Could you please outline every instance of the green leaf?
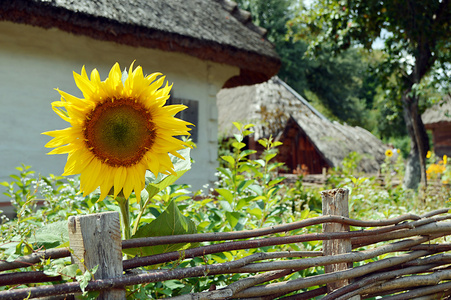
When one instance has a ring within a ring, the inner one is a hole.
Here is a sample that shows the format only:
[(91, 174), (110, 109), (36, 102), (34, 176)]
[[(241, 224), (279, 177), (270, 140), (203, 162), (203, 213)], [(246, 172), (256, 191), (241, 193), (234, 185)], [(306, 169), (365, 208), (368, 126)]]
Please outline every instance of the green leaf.
[(275, 185), (281, 182), (285, 179), (287, 178), (284, 177), (277, 177), (276, 179), (272, 180), (268, 183), (268, 187), (269, 186)]
[(76, 281), (77, 279), (84, 296), (87, 292), (86, 293), (85, 289), (91, 279), (93, 274), (97, 271), (98, 267), (98, 265), (93, 268), (94, 269), (88, 270), (87, 269), (83, 275), (76, 276)]
[[(152, 237), (159, 236), (177, 235), (184, 234), (190, 234), (197, 233), (196, 224), (188, 218), (183, 215), (178, 208), (174, 200), (172, 200), (164, 212), (159, 215), (154, 221), (149, 224), (146, 224), (140, 227), (136, 233), (132, 238)], [(124, 250), (124, 252), (129, 254), (145, 256), (180, 250), (190, 244), (188, 243), (179, 243), (175, 244), (160, 245)]]
[[(174, 184), (177, 179), (179, 178), (191, 168), (190, 152), (190, 148), (185, 148), (177, 152), (185, 159), (170, 155), (174, 168), (176, 175), (166, 175), (159, 173), (157, 179), (152, 172), (148, 171), (146, 173), (146, 188), (141, 194), (143, 201), (148, 201), (161, 191), (170, 185)], [(145, 206), (147, 204), (142, 204)]]
[(67, 221), (56, 221), (58, 222), (51, 223), (43, 226), (37, 229), (35, 234), (30, 239), (30, 243), (36, 243), (38, 247), (43, 246), (48, 249), (49, 248), (53, 248), (58, 246), (70, 240), (69, 239)]
[(15, 179), (20, 182), (21, 178), (17, 175), (13, 174), (8, 176), (12, 178)]
[(218, 202), (220, 203), (223, 210), (225, 211), (232, 212), (233, 210), (233, 209), (230, 203), (226, 201), (221, 200), (221, 201)]
[(233, 125), (240, 131), (241, 131), (242, 124), (239, 122), (232, 122)]
[(251, 185), (248, 187), (258, 195), (260, 195), (258, 196), (262, 195), (263, 191), (263, 188), (259, 185)]
[(253, 183), (254, 183), (254, 180), (246, 180), (242, 181), (238, 184), (237, 191), (240, 194), (241, 193), (248, 187)]
[(258, 164), (262, 167), (263, 167), (267, 164), (266, 163), (263, 159), (258, 159), (253, 161)]
[(226, 214), (225, 212), (226, 218), (229, 223), (231, 227), (231, 228), (235, 228), (235, 227), (238, 223), (239, 219), (241, 218), (241, 214), (238, 212), (228, 212), (227, 210)]
[(227, 168), (224, 168), (218, 167), (217, 170), (228, 178), (231, 179), (233, 178), (233, 175), (231, 170)]
[(247, 136), (252, 134), (253, 133), (255, 132), (250, 130), (249, 130), (245, 130), (242, 132), (243, 136)]
[(204, 221), (198, 224), (198, 229), (201, 233), (210, 223), (210, 221)]
[(232, 145), (233, 147), (239, 150), (245, 147), (246, 145), (245, 143), (239, 142), (233, 142)]
[[(77, 270), (79, 270), (79, 268), (77, 264), (71, 264), (67, 266), (64, 266), (59, 272), (61, 275), (72, 278), (76, 277), (77, 273)], [(48, 275), (50, 274), (45, 273)]]
[(233, 201), (234, 197), (230, 190), (229, 190), (225, 188), (219, 188), (215, 190), (226, 200), (231, 204)]
[(270, 160), (276, 156), (277, 156), (277, 153), (269, 153), (265, 155), (265, 158), (266, 162), (270, 161)]
[(240, 160), (245, 157), (249, 155), (253, 154), (257, 152), (256, 150), (246, 149), (248, 150), (244, 150), (239, 154), (238, 159)]
[(171, 289), (172, 290), (174, 290), (178, 288), (182, 288), (186, 285), (177, 280), (168, 280), (164, 282), (164, 285)]
[(259, 139), (258, 142), (260, 144), (265, 148), (267, 148), (268, 142), (268, 140), (266, 139)]
[(244, 135), (238, 134), (234, 134), (234, 136), (237, 142), (240, 143), (242, 142), (244, 137), (242, 136)]
[(247, 210), (248, 212), (249, 213), (259, 219), (261, 219), (263, 215), (263, 211), (258, 207), (254, 207), (253, 209), (249, 209)]
[(308, 209), (305, 209), (301, 211), (300, 220), (306, 219), (308, 216), (310, 212), (311, 211), (307, 208)]
[(221, 156), (222, 159), (228, 163), (229, 163), (231, 168), (234, 168), (235, 166), (235, 159), (231, 156)]

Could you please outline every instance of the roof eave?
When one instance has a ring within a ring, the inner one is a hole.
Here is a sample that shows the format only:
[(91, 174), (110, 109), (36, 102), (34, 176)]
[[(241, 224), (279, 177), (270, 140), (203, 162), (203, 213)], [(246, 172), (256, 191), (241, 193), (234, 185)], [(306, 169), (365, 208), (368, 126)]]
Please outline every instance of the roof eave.
[(229, 88), (244, 85), (250, 85), (260, 83), (268, 80), (278, 72), (281, 63), (277, 54), (271, 57), (206, 40), (202, 40), (150, 28), (128, 24), (123, 24), (107, 18), (94, 17), (60, 8), (38, 5), (34, 2), (29, 2), (26, 8), (19, 9), (13, 6), (0, 5), (0, 19), (44, 28), (55, 28), (78, 35), (88, 36), (94, 39), (114, 42), (131, 46), (159, 49), (164, 51), (181, 52), (205, 60), (231, 65), (240, 68), (240, 74), (229, 79), (224, 86)]

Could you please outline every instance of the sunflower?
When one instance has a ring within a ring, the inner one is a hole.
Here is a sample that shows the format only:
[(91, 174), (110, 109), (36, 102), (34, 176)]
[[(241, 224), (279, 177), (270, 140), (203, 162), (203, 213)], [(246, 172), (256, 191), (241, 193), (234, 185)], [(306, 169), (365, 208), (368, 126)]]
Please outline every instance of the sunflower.
[(107, 80), (101, 81), (98, 70), (94, 69), (89, 78), (83, 66), (80, 74), (74, 73), (75, 83), (83, 94), (83, 98), (79, 98), (57, 89), (61, 96), (61, 101), (52, 102), (52, 109), (64, 120), (72, 126), (65, 129), (46, 132), (42, 133), (54, 138), (44, 146), (54, 149), (47, 154), (68, 154), (63, 176), (80, 174), (80, 189), (85, 197), (100, 186), (101, 194), (99, 200), (103, 200), (113, 187), (114, 198), (122, 191), (126, 200), (133, 190), (140, 201), (140, 192), (145, 188), (145, 173), (148, 169), (156, 176), (160, 173), (169, 175), (175, 173), (169, 154), (183, 158), (177, 151), (190, 145), (174, 137), (188, 134), (190, 123), (173, 117), (179, 112), (185, 109), (184, 105), (165, 105), (172, 87), (167, 84), (163, 86), (165, 78), (161, 73), (154, 73), (145, 77), (140, 66), (133, 69), (133, 62), (130, 67), (128, 76), (124, 81), (118, 62), (111, 68)]
[(385, 153), (385, 156), (388, 157), (392, 157), (393, 155), (393, 151), (391, 149), (387, 149)]

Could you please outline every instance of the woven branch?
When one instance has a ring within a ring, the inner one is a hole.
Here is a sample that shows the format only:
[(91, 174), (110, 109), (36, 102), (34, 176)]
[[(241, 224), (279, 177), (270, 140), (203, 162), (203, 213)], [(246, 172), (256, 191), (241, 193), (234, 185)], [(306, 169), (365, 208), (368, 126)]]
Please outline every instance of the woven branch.
[[(10, 273), (0, 274), (0, 286), (15, 284), (35, 283), (42, 282), (48, 282), (61, 280), (50, 276), (46, 275), (42, 272), (16, 272), (14, 273)], [(278, 252), (259, 253), (253, 254), (246, 257), (246, 264), (255, 261), (272, 259), (283, 258), (287, 258), (314, 257), (321, 256), (324, 254), (319, 251), (282, 251)], [(224, 265), (224, 268), (221, 268), (210, 270), (209, 271), (211, 275), (223, 274), (227, 274), (232, 273), (229, 265)], [(237, 270), (236, 272), (240, 273), (240, 267), (236, 268), (233, 268), (233, 270)], [(237, 267), (241, 264), (240, 260), (237, 260)], [(21, 274), (24, 274), (23, 278)]]
[(20, 272), (0, 274), (0, 286), (13, 285), (47, 282), (58, 281), (62, 280), (62, 276), (50, 276), (46, 275), (41, 271), (32, 271), (28, 272)]
[[(91, 281), (85, 289), (89, 291), (125, 287), (123, 286), (152, 282), (191, 277), (202, 276), (215, 273), (220, 270), (229, 271), (233, 269), (247, 264), (253, 261), (263, 259), (266, 253), (258, 253), (235, 261), (226, 263), (180, 269), (156, 271), (142, 274), (125, 276), (112, 279), (103, 279)], [(71, 293), (80, 292), (80, 289), (77, 283), (67, 283), (51, 286), (29, 288), (0, 292), (0, 297), (7, 299), (22, 299), (26, 297), (30, 294), (33, 297), (38, 297)], [(428, 237), (418, 237), (410, 240), (393, 243), (391, 247), (383, 246), (385, 249), (384, 253), (412, 244), (420, 243), (428, 240)], [(314, 277), (316, 281), (312, 282), (310, 286), (323, 284), (338, 279), (342, 279), (341, 272), (319, 275), (320, 276), (327, 276), (328, 280), (324, 282), (324, 278), (316, 276), (304, 278), (309, 281)], [(377, 268), (385, 268), (390, 265), (403, 263), (406, 255), (379, 261), (371, 264), (376, 264)], [(364, 274), (376, 271), (370, 263), (364, 266), (345, 271), (352, 271), (350, 277), (362, 276)], [(418, 256), (414, 256), (410, 253), (407, 260), (411, 260), (429, 253), (426, 251), (417, 251)], [(270, 290), (270, 294), (282, 292), (276, 289), (276, 291)], [(382, 265), (381, 261), (387, 262), (389, 265)], [(336, 256), (329, 256), (333, 262)], [(356, 272), (363, 269), (366, 272), (360, 273)], [(367, 256), (360, 256), (363, 259), (367, 259)], [(347, 255), (347, 254), (336, 255), (338, 256)], [(354, 255), (359, 256), (359, 252)], [(307, 266), (314, 266), (310, 264)], [(294, 290), (302, 288), (300, 287)]]
[(433, 273), (426, 275), (418, 275), (406, 277), (398, 278), (385, 283), (379, 285), (370, 289), (364, 290), (364, 292), (370, 294), (376, 292), (387, 291), (397, 289), (409, 289), (413, 287), (424, 286), (428, 286), (437, 285), (440, 281), (447, 280), (451, 280), (451, 270), (444, 270), (442, 271), (437, 271)]
[[(339, 216), (325, 216), (308, 219), (288, 224), (274, 226), (272, 227), (246, 231), (232, 232), (193, 234), (156, 237), (140, 238), (122, 241), (122, 248), (125, 249), (156, 245), (180, 243), (191, 243), (213, 241), (222, 241), (236, 239), (252, 238), (272, 234), (290, 231), (314, 225), (326, 223), (338, 223), (362, 227), (376, 227), (394, 225), (392, 228), (383, 229), (388, 231), (406, 228), (412, 228), (417, 225), (410, 223), (398, 224), (408, 220), (419, 220), (423, 218), (429, 218), (434, 215), (446, 213), (449, 209), (439, 209), (422, 216), (407, 214), (394, 218), (386, 220), (369, 221), (357, 220)], [(26, 267), (38, 263), (43, 259), (69, 257), (70, 253), (69, 249), (62, 248), (60, 249), (51, 249), (44, 251), (39, 251), (27, 256), (21, 257), (12, 262), (0, 261), (0, 271), (4, 271), (9, 270)], [(424, 222), (433, 222), (436, 221), (432, 219)], [(382, 233), (376, 231), (374, 234)]]
[[(380, 221), (367, 221), (355, 220), (338, 216), (327, 216), (314, 218), (300, 221), (294, 223), (253, 230), (234, 232), (195, 234), (179, 235), (156, 237), (140, 238), (122, 241), (122, 245), (123, 249), (142, 247), (147, 246), (180, 243), (190, 243), (212, 241), (221, 241), (235, 239), (240, 239), (249, 238), (289, 231), (327, 222), (337, 222), (346, 224), (372, 227), (396, 224), (403, 221), (411, 219), (416, 220), (420, 218), (419, 216), (408, 214), (396, 218)], [(53, 249), (36, 252), (30, 255), (18, 258), (14, 261), (10, 262), (4, 261), (0, 261), (0, 271), (10, 270), (19, 268), (28, 267), (34, 264), (38, 263), (44, 259), (52, 258), (53, 259), (65, 257), (70, 257), (70, 249), (62, 248), (60, 249)], [(394, 230), (404, 228), (410, 228), (407, 223), (389, 230)]]
[[(416, 238), (393, 243), (388, 245), (381, 246), (377, 248), (358, 252), (354, 252), (329, 256), (306, 259), (300, 259), (284, 261), (279, 261), (264, 263), (254, 263), (240, 268), (240, 271), (248, 273), (276, 270), (279, 269), (303, 269), (315, 266), (321, 266), (339, 263), (348, 263), (362, 261), (373, 258), (386, 253), (398, 251), (408, 245), (414, 245), (422, 243), (428, 240), (427, 236), (426, 237)], [(234, 272), (233, 268), (230, 272)]]
[[(352, 247), (355, 248), (362, 247), (384, 241), (396, 239), (399, 238), (396, 236), (402, 236), (401, 232), (394, 232), (388, 235), (366, 236), (358, 239), (354, 238), (351, 238)], [(444, 216), (432, 217), (427, 219), (423, 219), (418, 221), (414, 221), (407, 224), (411, 225), (414, 229), (420, 227), (424, 225), (431, 224), (446, 220), (451, 219), (451, 215), (446, 215), (448, 216)], [(426, 234), (428, 233), (423, 233)]]
[(204, 246), (185, 250), (183, 253), (179, 252), (171, 252), (149, 256), (133, 258), (123, 262), (124, 269), (129, 269), (144, 266), (152, 265), (177, 260), (181, 258), (189, 258), (228, 251), (256, 248), (262, 247), (311, 241), (337, 239), (346, 239), (359, 237), (362, 238), (369, 234), (376, 235), (378, 239), (389, 240), (399, 239), (419, 235), (427, 235), (444, 233), (445, 234), (451, 232), (451, 222), (444, 222), (442, 223), (431, 223), (409, 230), (401, 230), (382, 234), (387, 230), (397, 230), (402, 224), (391, 227), (373, 230), (362, 231), (320, 233), (308, 234), (280, 237), (267, 238), (244, 241), (231, 242), (227, 242), (219, 244)]
[(70, 257), (70, 251), (66, 248), (54, 248), (56, 249), (51, 249), (43, 251), (36, 252), (29, 255), (18, 258), (14, 261), (10, 262), (2, 260), (0, 262), (0, 271), (10, 270), (19, 268), (28, 267), (32, 265), (40, 262), (44, 259), (50, 259), (48, 258), (54, 259), (66, 257)]
[[(313, 298), (319, 296), (323, 295), (327, 293), (327, 287), (325, 286), (312, 290), (293, 295), (281, 298), (278, 299), (281, 300), (308, 300)], [(260, 297), (263, 299), (266, 297)]]
[(337, 280), (350, 279), (360, 276), (363, 276), (369, 273), (394, 265), (398, 265), (410, 260), (426, 255), (427, 255), (427, 251), (416, 251), (411, 253), (383, 259), (378, 261), (372, 262), (365, 265), (342, 271), (308, 277), (304, 278), (300, 278), (281, 283), (276, 283), (250, 288), (243, 291), (233, 296), (239, 298), (252, 297), (261, 296), (270, 293), (283, 292), (287, 293), (312, 286), (326, 284)]
[[(420, 296), (428, 296), (427, 299), (444, 299), (444, 295), (445, 296), (451, 295), (451, 282), (444, 283), (440, 283), (436, 285), (411, 289), (410, 291), (395, 295), (391, 296), (384, 297), (384, 299), (395, 300), (422, 299), (426, 299)], [(403, 291), (403, 288), (397, 288), (397, 292)], [(416, 285), (412, 286), (416, 288)], [(380, 291), (377, 292), (380, 293)]]
[(364, 289), (368, 289), (370, 285), (374, 286), (375, 285), (385, 281), (391, 279), (404, 275), (420, 273), (434, 268), (438, 264), (428, 264), (426, 265), (409, 267), (387, 272), (380, 272), (376, 274), (372, 275), (368, 275), (361, 279), (350, 284), (346, 286), (336, 290), (324, 297), (323, 300), (343, 300), (348, 299), (353, 296), (361, 294)]
[[(386, 245), (370, 250), (323, 257), (321, 252), (306, 251), (294, 252), (259, 253), (231, 262), (181, 269), (161, 270), (134, 275), (128, 275), (118, 278), (91, 281), (86, 290), (99, 290), (124, 287), (129, 285), (173, 279), (219, 274), (271, 271), (240, 280), (221, 290), (191, 294), (189, 299), (222, 299), (230, 296), (239, 297), (258, 297), (262, 299), (271, 299), (282, 296), (289, 292), (310, 286), (322, 285), (335, 280), (350, 279), (362, 276), (379, 276), (379, 280), (374, 279), (370, 285), (382, 285), (383, 275), (394, 271), (389, 267), (398, 266), (403, 271), (410, 268), (425, 268), (428, 264), (438, 266), (448, 264), (451, 260), (451, 255), (442, 254), (422, 259), (416, 258), (451, 249), (451, 244), (433, 245), (419, 244), (451, 233), (451, 222), (438, 222), (451, 218), (451, 216), (434, 216), (447, 212), (449, 209), (441, 209), (422, 216), (406, 215), (391, 220), (371, 222), (354, 220), (342, 217), (324, 216), (312, 221), (318, 223), (333, 222), (361, 226), (362, 222), (368, 222), (365, 226), (385, 226), (384, 228), (358, 231), (310, 234), (254, 239), (255, 240), (228, 242), (189, 249), (182, 252), (174, 252), (132, 259), (124, 262), (124, 269), (145, 265), (172, 261), (180, 259), (233, 250), (256, 248), (266, 246), (318, 240), (343, 239), (352, 239), (366, 242), (370, 239), (387, 241), (420, 235), (427, 235)], [(259, 286), (254, 286), (273, 279), (285, 276), (301, 269), (314, 266), (332, 264), (339, 262), (352, 262), (364, 260), (389, 252), (406, 250), (413, 249), (418, 251), (396, 257), (392, 257), (344, 271), (315, 276)], [(77, 282), (56, 285), (13, 290), (0, 292), (0, 299), (24, 299), (30, 294), (35, 297), (81, 292)], [(43, 252), (35, 253), (12, 262), (0, 262), (0, 270), (28, 266), (45, 258), (67, 257), (70, 252), (66, 249), (53, 249)], [(352, 293), (368, 293), (368, 285), (359, 287), (358, 282), (366, 278), (359, 278), (357, 284), (344, 291), (343, 297)], [(220, 241), (218, 237), (227, 239), (228, 232), (217, 234), (201, 234), (178, 236), (197, 239), (201, 237), (209, 239), (213, 237)], [(320, 257), (254, 263), (266, 259), (308, 257), (318, 256)], [(287, 231), (286, 225), (262, 229), (274, 234), (273, 230)], [(166, 241), (175, 237), (166, 237), (150, 238), (152, 243)], [(36, 275), (42, 276), (39, 280), (50, 280), (41, 272), (30, 272), (30, 278)], [(298, 222), (295, 226), (305, 226), (311, 219)], [(416, 221), (399, 224), (403, 218)], [(295, 295), (301, 299), (311, 291)], [(234, 238), (240, 238), (241, 231), (236, 233)], [(324, 294), (324, 287), (315, 292)], [(149, 242), (146, 238), (137, 242)], [(256, 237), (262, 235), (257, 229)], [(437, 272), (450, 272), (449, 270), (439, 271), (433, 270)], [(11, 274), (3, 274), (4, 278)], [(439, 282), (444, 279), (435, 278)], [(182, 242), (177, 238), (177, 243)]]
[(171, 236), (153, 237), (131, 239), (122, 241), (122, 245), (123, 249), (160, 245), (182, 243), (193, 243), (213, 241), (220, 241), (240, 239), (253, 238), (267, 235), (292, 231), (310, 226), (328, 223), (337, 223), (350, 225), (360, 227), (379, 227), (393, 225), (409, 220), (420, 220), (422, 217), (412, 214), (406, 214), (398, 217), (386, 220), (367, 221), (351, 219), (346, 217), (330, 215), (312, 218), (287, 224), (273, 226), (271, 227), (252, 230), (248, 230), (231, 232), (220, 232), (196, 234), (176, 235)]

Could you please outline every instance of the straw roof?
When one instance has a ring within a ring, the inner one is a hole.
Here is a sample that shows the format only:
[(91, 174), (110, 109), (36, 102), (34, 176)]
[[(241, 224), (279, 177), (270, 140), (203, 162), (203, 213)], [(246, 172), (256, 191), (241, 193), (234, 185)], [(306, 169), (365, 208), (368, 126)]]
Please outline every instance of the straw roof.
[(182, 52), (203, 59), (240, 67), (240, 75), (231, 79), (226, 83), (227, 87), (263, 82), (276, 74), (280, 66), (280, 60), (272, 44), (265, 39), (265, 30), (252, 24), (249, 12), (238, 9), (236, 3), (226, 0), (76, 0), (9, 0), (0, 2), (0, 20), (4, 20), (47, 28), (55, 27), (71, 33), (89, 36), (95, 39), (104, 40), (140, 47), (156, 48), (166, 51)]
[(339, 166), (345, 157), (352, 151), (360, 153), (363, 157), (359, 167), (361, 171), (368, 173), (377, 172), (385, 157), (386, 148), (383, 143), (368, 131), (360, 127), (355, 127), (329, 120), (317, 111), (303, 98), (276, 76), (267, 82), (247, 87), (238, 87), (230, 89), (223, 89), (218, 93), (217, 98), (219, 113), (219, 131), (225, 135), (230, 137), (232, 130), (231, 122), (236, 121), (254, 124), (254, 136), (255, 140), (272, 135), (276, 137), (281, 134), (290, 118), (295, 121), (328, 163), (333, 167)]
[(425, 111), (422, 115), (422, 120), (424, 124), (428, 127), (436, 125), (443, 122), (451, 122), (451, 96), (449, 95), (448, 95), (444, 97), (444, 101), (433, 106)]

